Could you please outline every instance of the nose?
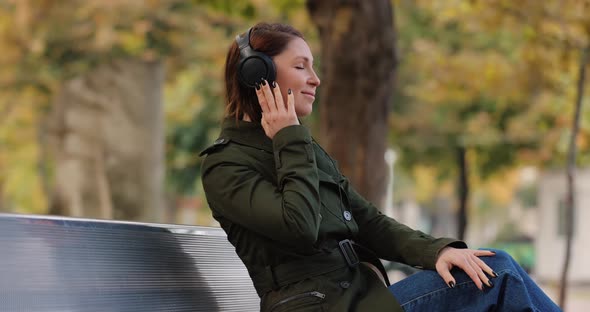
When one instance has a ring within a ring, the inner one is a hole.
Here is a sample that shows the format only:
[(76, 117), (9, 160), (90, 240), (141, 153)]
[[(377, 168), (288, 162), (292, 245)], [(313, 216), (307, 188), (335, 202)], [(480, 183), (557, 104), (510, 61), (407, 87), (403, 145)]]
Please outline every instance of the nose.
[(316, 87), (318, 87), (319, 86), (321, 82), (319, 78), (315, 72), (315, 71), (312, 70), (311, 72), (312, 74), (308, 81), (308, 84), (310, 84)]

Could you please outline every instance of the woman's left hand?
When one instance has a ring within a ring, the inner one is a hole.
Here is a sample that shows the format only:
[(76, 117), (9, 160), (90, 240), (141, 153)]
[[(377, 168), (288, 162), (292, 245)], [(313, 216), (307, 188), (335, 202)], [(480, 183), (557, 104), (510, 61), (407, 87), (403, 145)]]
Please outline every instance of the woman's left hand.
[(493, 277), (498, 276), (488, 265), (478, 258), (478, 256), (494, 256), (495, 252), (484, 250), (460, 249), (449, 247), (444, 247), (439, 253), (439, 255), (435, 265), (437, 271), (449, 287), (453, 288), (456, 284), (456, 282), (450, 271), (454, 266), (461, 268), (474, 282), (479, 289), (483, 291), (483, 284), (484, 284), (491, 288), (493, 285), (486, 274)]

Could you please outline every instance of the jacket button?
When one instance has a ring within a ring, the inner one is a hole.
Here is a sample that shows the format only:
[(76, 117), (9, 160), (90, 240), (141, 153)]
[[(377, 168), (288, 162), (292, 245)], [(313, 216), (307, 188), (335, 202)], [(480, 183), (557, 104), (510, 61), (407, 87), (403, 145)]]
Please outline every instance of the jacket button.
[(347, 281), (342, 281), (341, 283), (340, 281), (340, 286), (344, 289), (346, 289), (350, 287), (352, 285)]
[(352, 219), (352, 215), (349, 211), (345, 211), (344, 210), (343, 215), (346, 221), (351, 221)]

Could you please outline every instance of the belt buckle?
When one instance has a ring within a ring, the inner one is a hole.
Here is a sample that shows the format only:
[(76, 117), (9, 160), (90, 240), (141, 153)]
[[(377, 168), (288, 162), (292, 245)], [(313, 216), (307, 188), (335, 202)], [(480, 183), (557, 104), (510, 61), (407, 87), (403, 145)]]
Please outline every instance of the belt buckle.
[(339, 242), (339, 247), (349, 267), (354, 267), (358, 265), (360, 261), (358, 256), (354, 249), (353, 242), (348, 239), (346, 239)]

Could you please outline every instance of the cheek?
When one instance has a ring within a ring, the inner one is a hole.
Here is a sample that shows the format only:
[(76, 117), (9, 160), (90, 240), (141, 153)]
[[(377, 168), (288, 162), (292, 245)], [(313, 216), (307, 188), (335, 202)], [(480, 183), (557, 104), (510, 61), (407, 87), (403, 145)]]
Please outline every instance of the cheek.
[(277, 69), (277, 74), (276, 81), (279, 85), (281, 89), (284, 93), (286, 93), (290, 83), (288, 79), (284, 79), (287, 77), (288, 77), (289, 73), (279, 67)]
[(277, 84), (279, 85), (283, 100), (285, 104), (287, 103), (288, 95), (288, 90), (289, 88), (293, 88), (288, 81), (279, 78), (280, 76), (276, 79)]

